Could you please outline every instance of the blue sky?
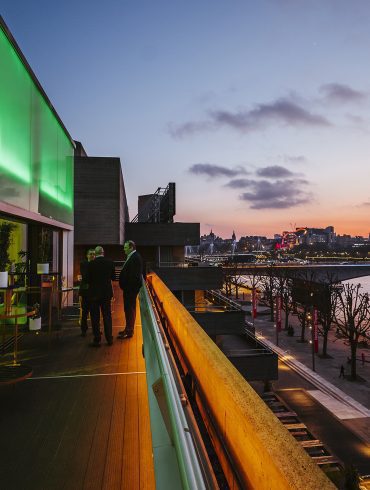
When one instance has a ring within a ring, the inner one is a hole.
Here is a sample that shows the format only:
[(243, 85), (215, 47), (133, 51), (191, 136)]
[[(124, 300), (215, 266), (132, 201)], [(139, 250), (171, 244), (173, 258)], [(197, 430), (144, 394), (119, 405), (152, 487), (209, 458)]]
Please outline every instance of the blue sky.
[(204, 232), (212, 231), (227, 238), (235, 228), (237, 235), (271, 235), (294, 226), (335, 226), (336, 232), (368, 235), (370, 228), (369, 149), (370, 109), (370, 4), (366, 1), (235, 0), (141, 1), (65, 1), (61, 2), (2, 0), (1, 13), (71, 135), (83, 143), (89, 155), (108, 155), (121, 157), (131, 216), (136, 214), (137, 195), (149, 193), (171, 181), (178, 183), (177, 221), (200, 221)]

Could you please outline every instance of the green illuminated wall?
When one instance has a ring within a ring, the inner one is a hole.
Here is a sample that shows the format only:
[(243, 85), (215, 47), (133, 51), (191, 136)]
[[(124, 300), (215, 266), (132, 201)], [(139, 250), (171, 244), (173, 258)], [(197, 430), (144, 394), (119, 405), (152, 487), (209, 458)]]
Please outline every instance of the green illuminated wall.
[(69, 224), (73, 224), (73, 145), (44, 98), (5, 33), (0, 26), (0, 200)]

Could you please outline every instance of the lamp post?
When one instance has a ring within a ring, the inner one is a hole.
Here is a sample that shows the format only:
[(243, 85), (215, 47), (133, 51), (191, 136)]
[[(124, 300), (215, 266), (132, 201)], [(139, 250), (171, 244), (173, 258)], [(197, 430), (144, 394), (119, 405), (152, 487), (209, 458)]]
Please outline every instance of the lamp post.
[(276, 324), (276, 344), (278, 347), (279, 343), (279, 333), (281, 330), (281, 297), (282, 296), (278, 295), (276, 297), (276, 318), (275, 316)]
[(310, 308), (310, 312), (307, 317), (310, 323), (309, 327), (311, 331), (311, 340), (310, 340), (312, 356), (312, 369), (315, 373), (315, 333), (314, 335), (315, 329), (315, 322), (314, 318), (315, 314), (313, 305)]

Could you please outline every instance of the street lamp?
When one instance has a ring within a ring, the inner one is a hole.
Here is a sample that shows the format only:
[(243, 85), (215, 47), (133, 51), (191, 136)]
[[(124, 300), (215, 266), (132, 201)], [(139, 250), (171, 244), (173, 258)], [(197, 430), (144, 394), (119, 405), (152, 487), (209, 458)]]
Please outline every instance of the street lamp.
[(311, 340), (308, 342), (311, 344), (312, 360), (312, 369), (315, 373), (315, 351), (314, 332), (314, 312), (313, 310), (314, 308), (311, 304), (310, 308), (310, 312), (307, 315), (307, 319), (310, 323), (309, 328), (311, 332)]

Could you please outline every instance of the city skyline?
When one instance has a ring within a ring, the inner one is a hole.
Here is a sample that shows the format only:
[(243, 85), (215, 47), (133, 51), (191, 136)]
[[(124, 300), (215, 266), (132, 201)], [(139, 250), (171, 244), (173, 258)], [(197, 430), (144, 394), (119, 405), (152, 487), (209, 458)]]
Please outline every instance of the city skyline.
[(303, 3), (286, 0), (265, 0), (257, 3), (238, 0), (234, 3), (207, 0), (183, 4), (166, 1), (140, 3), (107, 1), (103, 8), (96, 2), (66, 2), (55, 6), (40, 0), (36, 8), (28, 3), (4, 0), (1, 13), (73, 138), (81, 141), (90, 156), (110, 155), (121, 157), (131, 217), (135, 216), (137, 195), (149, 193), (171, 181), (177, 182), (177, 221), (201, 221), (201, 234), (211, 231), (226, 238), (235, 230), (237, 236), (258, 235), (271, 237), (275, 233), (296, 226), (319, 227), (334, 226), (337, 234), (368, 236), (370, 202), (368, 157), (370, 146), (369, 136), (370, 74), (368, 59), (370, 5), (363, 0), (353, 4), (337, 1)]

